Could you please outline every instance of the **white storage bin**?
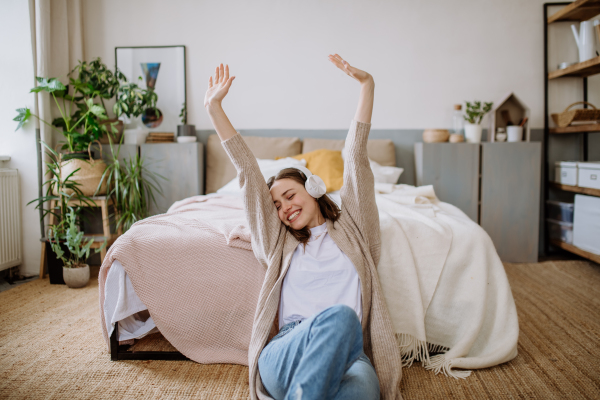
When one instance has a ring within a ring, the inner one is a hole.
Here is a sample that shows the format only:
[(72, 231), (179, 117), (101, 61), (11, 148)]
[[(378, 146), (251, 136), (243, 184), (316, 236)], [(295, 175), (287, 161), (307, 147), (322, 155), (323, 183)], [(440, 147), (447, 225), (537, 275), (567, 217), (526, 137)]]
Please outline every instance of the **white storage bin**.
[(555, 182), (566, 185), (577, 186), (578, 182), (578, 172), (577, 174), (578, 166), (578, 162), (570, 161), (559, 161), (555, 163)]
[(570, 244), (573, 244), (573, 223), (564, 222), (550, 219), (547, 219), (549, 234), (550, 239), (558, 240), (559, 241)]
[(575, 195), (573, 234), (573, 245), (589, 252), (600, 255), (600, 197), (581, 195)]
[(578, 162), (578, 186), (583, 187), (589, 188), (600, 189), (600, 162)]

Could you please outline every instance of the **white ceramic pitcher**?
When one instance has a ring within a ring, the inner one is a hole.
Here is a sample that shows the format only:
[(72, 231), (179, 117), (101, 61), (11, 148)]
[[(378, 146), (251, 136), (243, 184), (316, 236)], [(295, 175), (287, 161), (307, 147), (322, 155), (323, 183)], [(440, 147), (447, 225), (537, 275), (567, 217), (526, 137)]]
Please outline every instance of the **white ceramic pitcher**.
[(596, 57), (595, 50), (595, 45), (594, 28), (593, 21), (582, 21), (580, 24), (580, 28), (578, 33), (577, 29), (575, 24), (571, 25), (572, 30), (578, 47), (579, 53), (579, 61), (582, 62), (586, 61), (592, 58)]

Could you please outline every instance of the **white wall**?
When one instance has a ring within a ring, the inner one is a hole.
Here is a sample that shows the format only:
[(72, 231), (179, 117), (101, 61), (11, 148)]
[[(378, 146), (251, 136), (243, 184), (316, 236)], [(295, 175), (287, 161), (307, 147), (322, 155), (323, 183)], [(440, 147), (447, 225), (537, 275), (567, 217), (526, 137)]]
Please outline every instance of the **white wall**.
[(39, 240), (40, 236), (38, 211), (32, 206), (26, 206), (27, 202), (38, 197), (37, 186), (37, 162), (34, 123), (28, 123), (23, 130), (15, 131), (17, 123), (11, 120), (17, 115), (15, 110), (24, 106), (33, 109), (34, 97), (28, 92), (34, 85), (28, 1), (20, 0), (3, 0), (0, 16), (0, 51), (2, 58), (0, 65), (0, 132), (0, 155), (9, 155), (12, 161), (4, 163), (5, 167), (18, 169), (20, 174), (23, 248), (23, 263), (20, 270), (23, 275), (36, 275), (39, 271), (40, 254), (41, 246)]
[(346, 128), (353, 115), (359, 90), (353, 81), (328, 63), (327, 54), (337, 52), (353, 64), (370, 72), (376, 79), (376, 100), (373, 128), (420, 128), (449, 126), (452, 104), (469, 100), (495, 101), (512, 90), (532, 109), (532, 127), (543, 127), (543, 0), (430, 0), (426, 1), (336, 0), (325, 1), (231, 0), (220, 1), (150, 0), (85, 0), (84, 5), (85, 49), (88, 59), (99, 55), (110, 65), (114, 65), (114, 47), (142, 45), (187, 45), (187, 78), (189, 121), (202, 130), (212, 127), (203, 109), (203, 98), (208, 78), (219, 62), (228, 63), (236, 79), (225, 106), (236, 128)]

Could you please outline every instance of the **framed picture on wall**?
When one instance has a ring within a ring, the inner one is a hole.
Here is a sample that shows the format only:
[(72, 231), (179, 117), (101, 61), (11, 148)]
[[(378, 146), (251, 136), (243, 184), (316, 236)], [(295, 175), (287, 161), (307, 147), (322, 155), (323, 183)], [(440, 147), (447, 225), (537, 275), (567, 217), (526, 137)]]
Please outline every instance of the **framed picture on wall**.
[(183, 105), (186, 101), (186, 74), (185, 45), (177, 46), (155, 46), (115, 47), (115, 60), (116, 68), (126, 76), (129, 82), (137, 83), (140, 88), (154, 90), (158, 97), (157, 104), (158, 111), (149, 108), (141, 117), (141, 121), (149, 131), (171, 132), (175, 133), (180, 122), (179, 115)]

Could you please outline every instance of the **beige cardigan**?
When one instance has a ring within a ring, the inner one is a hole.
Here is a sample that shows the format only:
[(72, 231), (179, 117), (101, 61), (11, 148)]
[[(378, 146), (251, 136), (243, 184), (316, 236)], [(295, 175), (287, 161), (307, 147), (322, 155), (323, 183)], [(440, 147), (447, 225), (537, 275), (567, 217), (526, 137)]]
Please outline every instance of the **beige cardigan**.
[[(381, 246), (378, 210), (375, 202), (374, 179), (371, 171), (366, 148), (370, 128), (370, 124), (352, 121), (346, 141), (347, 152), (344, 169), (344, 183), (340, 193), (342, 202), (340, 218), (334, 223), (327, 219), (328, 234), (354, 264), (361, 281), (363, 315), (362, 319), (364, 350), (374, 365), (380, 384), (382, 400), (401, 400), (399, 385), (401, 378), (401, 355), (381, 288), (376, 268), (379, 261)], [(279, 218), (269, 190), (261, 173), (255, 158), (240, 134), (221, 142), (237, 170), (240, 186), (244, 192), (244, 206), (251, 232), (253, 253), (266, 271), (255, 314), (249, 350), (249, 385), (252, 399), (271, 399), (263, 386), (258, 369), (258, 359), (262, 350), (276, 331), (275, 320), (279, 305), (281, 286), (294, 252), (299, 242), (288, 232)]]

